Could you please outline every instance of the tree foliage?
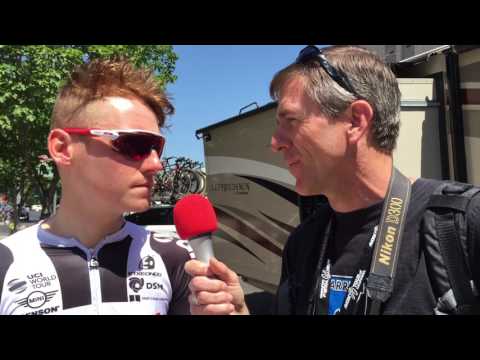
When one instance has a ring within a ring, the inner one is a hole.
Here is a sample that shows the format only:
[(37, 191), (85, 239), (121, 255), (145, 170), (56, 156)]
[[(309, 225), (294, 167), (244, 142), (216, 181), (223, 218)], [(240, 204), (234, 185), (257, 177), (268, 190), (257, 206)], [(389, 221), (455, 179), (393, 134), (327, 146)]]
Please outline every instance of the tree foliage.
[(174, 73), (177, 56), (170, 45), (48, 45), (28, 46), (0, 45), (0, 191), (7, 191), (12, 199), (16, 199), (19, 193), (22, 204), (33, 193), (39, 194), (45, 212), (51, 211), (53, 196), (58, 186), (59, 177), (56, 169), (50, 161), (40, 160), (41, 156), (47, 154), (47, 138), (49, 130), (51, 114), (59, 88), (64, 80), (67, 79), (74, 66), (90, 59), (111, 57), (117, 55), (126, 57), (137, 66), (146, 66), (155, 70), (156, 79), (163, 88), (177, 79)]

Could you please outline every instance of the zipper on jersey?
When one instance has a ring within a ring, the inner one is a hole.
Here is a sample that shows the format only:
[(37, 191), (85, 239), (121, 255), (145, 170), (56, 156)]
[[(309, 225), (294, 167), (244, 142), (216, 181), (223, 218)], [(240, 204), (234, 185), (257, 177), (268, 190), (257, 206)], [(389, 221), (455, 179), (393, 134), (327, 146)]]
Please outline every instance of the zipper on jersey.
[(97, 256), (97, 253), (91, 250), (89, 254), (88, 261), (88, 267), (90, 283), (92, 304), (95, 310), (95, 314), (100, 314), (100, 304), (102, 303), (102, 299), (100, 279), (99, 268), (99, 264)]

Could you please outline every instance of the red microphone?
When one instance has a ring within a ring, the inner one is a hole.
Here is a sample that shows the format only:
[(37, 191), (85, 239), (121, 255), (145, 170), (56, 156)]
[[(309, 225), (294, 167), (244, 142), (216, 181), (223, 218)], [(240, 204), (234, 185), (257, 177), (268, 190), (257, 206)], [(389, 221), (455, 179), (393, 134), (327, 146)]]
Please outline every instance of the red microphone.
[(197, 194), (192, 194), (184, 197), (176, 203), (173, 212), (174, 222), (177, 232), (182, 240), (188, 240), (194, 251), (197, 259), (208, 264), (210, 258), (214, 256), (211, 238), (213, 232), (217, 230), (217, 221), (215, 212), (209, 200), (204, 196)]

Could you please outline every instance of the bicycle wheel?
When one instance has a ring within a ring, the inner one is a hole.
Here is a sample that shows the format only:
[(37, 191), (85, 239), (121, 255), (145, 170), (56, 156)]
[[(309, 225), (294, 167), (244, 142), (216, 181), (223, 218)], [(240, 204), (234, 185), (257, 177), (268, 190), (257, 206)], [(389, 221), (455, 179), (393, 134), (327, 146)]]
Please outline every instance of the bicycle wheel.
[(196, 193), (200, 194), (204, 194), (206, 189), (206, 175), (203, 171), (199, 170), (193, 170), (197, 179), (199, 185), (197, 189), (196, 188)]
[(162, 182), (160, 196), (162, 203), (169, 204), (171, 204), (174, 197), (175, 191), (175, 178), (174, 174), (169, 173), (167, 176), (163, 177)]
[(178, 191), (179, 195), (185, 195), (189, 193), (194, 193), (191, 191), (192, 187), (196, 187), (195, 180), (192, 171), (188, 169), (185, 169), (180, 172), (178, 179)]
[(191, 181), (190, 192), (193, 193), (200, 194), (204, 192), (205, 188), (206, 180), (202, 174), (203, 173), (199, 170), (195, 169), (189, 169), (191, 170), (187, 170), (190, 172), (189, 177), (190, 175)]

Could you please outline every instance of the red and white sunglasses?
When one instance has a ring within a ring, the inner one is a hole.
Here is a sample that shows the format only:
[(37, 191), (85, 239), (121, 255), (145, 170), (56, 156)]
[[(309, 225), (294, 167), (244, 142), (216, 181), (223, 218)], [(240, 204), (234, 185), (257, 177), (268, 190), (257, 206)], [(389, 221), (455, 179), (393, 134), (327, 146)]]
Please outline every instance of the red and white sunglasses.
[(125, 156), (126, 157), (136, 161), (145, 159), (150, 155), (152, 150), (156, 151), (159, 157), (161, 157), (166, 139), (158, 133), (137, 129), (111, 129), (75, 128), (63, 128), (62, 130), (70, 134), (77, 135), (82, 135), (96, 137), (107, 137), (111, 139), (111, 145), (113, 150)]

